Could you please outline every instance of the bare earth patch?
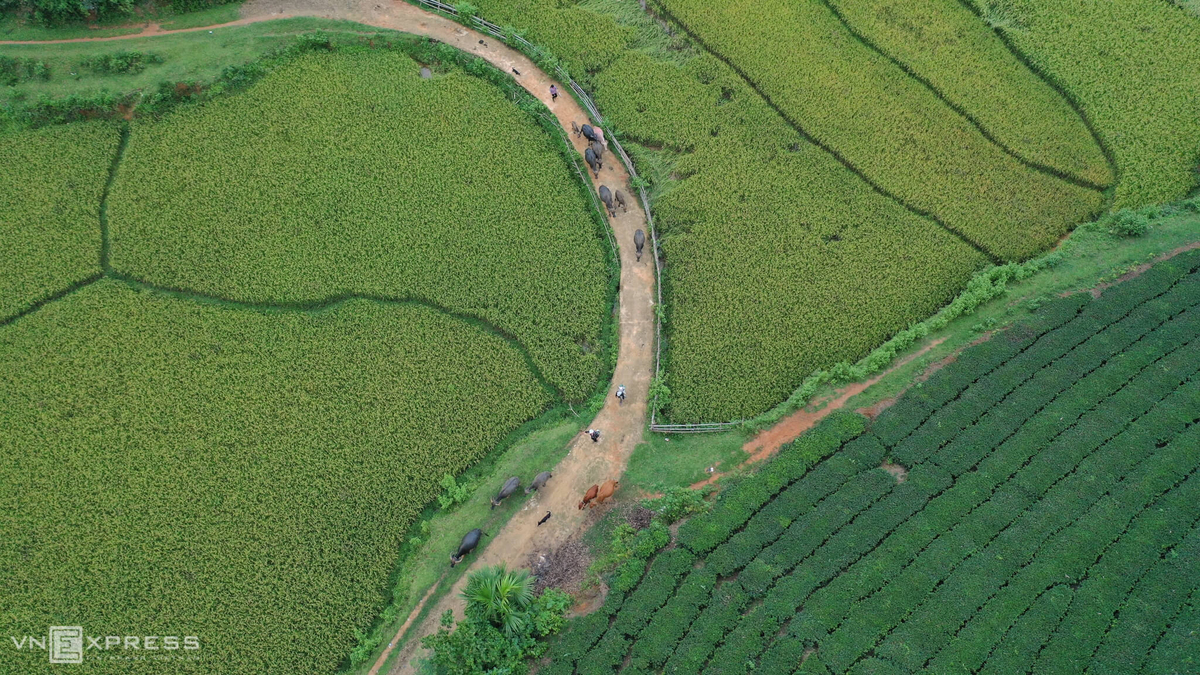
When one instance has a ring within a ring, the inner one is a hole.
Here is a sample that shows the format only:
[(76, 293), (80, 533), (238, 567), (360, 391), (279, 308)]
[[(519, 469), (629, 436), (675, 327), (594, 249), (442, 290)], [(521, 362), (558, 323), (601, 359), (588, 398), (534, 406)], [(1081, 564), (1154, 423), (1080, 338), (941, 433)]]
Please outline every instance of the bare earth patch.
[(907, 469), (901, 465), (885, 462), (880, 467), (894, 477), (898, 483), (902, 483), (906, 480), (908, 473)]

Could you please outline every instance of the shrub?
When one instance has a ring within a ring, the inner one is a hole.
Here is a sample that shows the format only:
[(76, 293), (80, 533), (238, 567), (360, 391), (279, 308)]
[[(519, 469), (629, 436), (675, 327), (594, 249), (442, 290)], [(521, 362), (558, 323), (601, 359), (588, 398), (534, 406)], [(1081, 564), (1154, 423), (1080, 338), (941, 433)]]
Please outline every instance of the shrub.
[(12, 86), (24, 82), (32, 80), (48, 80), (51, 75), (49, 69), (43, 61), (26, 57), (11, 57), (0, 55), (0, 85)]
[(1109, 223), (1109, 232), (1122, 237), (1137, 237), (1146, 234), (1150, 229), (1150, 218), (1144, 213), (1127, 209), (1123, 209), (1113, 214)]
[(94, 56), (81, 62), (80, 66), (102, 74), (134, 74), (141, 73), (149, 65), (162, 63), (164, 59), (160, 55), (150, 52), (128, 51), (123, 50), (114, 53)]

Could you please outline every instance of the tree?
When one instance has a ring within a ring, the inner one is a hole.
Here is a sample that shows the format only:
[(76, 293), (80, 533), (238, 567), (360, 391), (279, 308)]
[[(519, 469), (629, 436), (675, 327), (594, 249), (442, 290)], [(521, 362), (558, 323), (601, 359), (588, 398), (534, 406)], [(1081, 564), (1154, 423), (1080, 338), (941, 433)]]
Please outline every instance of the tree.
[(455, 627), (451, 611), (442, 616), (442, 626), (437, 634), (424, 638), (423, 644), (434, 651), (433, 663), (439, 675), (521, 675), (528, 671), (527, 660), (541, 655), (546, 647), (536, 639), (557, 632), (565, 622), (564, 614), (571, 603), (570, 595), (556, 589), (549, 589), (540, 595), (534, 594), (533, 579), (526, 570), (509, 570), (502, 565), (483, 569), (470, 575), (463, 597), (467, 600), (466, 618)]

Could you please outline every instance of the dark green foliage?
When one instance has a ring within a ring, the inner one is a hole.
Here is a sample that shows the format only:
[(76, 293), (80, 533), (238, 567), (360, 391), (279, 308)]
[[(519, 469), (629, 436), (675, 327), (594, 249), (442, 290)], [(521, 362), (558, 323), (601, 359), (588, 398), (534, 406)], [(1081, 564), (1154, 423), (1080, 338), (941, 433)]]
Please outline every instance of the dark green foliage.
[(84, 60), (80, 65), (97, 73), (106, 74), (134, 74), (142, 72), (149, 65), (163, 63), (163, 57), (152, 52), (145, 52), (121, 50), (113, 53), (100, 55)]
[(689, 627), (711, 599), (716, 581), (716, 574), (707, 569), (699, 569), (691, 572), (683, 581), (667, 603), (653, 616), (647, 628), (643, 630), (633, 647), (632, 658), (653, 667), (661, 666), (670, 656)]
[(134, 5), (134, 0), (91, 0), (87, 2), (76, 0), (0, 0), (0, 11), (15, 11), (26, 13), (36, 24), (53, 25), (69, 22), (121, 15), (130, 12)]
[(724, 491), (708, 517), (689, 520), (679, 529), (679, 543), (699, 554), (706, 553), (725, 540), (779, 491), (800, 477), (815, 463), (834, 452), (841, 444), (862, 433), (866, 422), (860, 415), (835, 413), (824, 420), (818, 427), (794, 442), (785, 449), (751, 480), (744, 480)]
[(633, 637), (638, 635), (654, 614), (671, 596), (682, 576), (690, 570), (695, 560), (694, 554), (684, 548), (676, 548), (658, 555), (635, 590), (629, 595), (610, 630), (616, 634)]
[[(769, 475), (752, 489), (735, 484), (710, 512), (685, 523), (707, 560), (676, 591), (683, 600), (667, 602), (637, 636), (629, 655), (629, 672), (697, 673), (719, 675), (758, 673), (1062, 672), (1129, 673), (1186, 672), (1197, 656), (1184, 637), (1196, 622), (1195, 597), (1200, 585), (1200, 314), (1200, 252), (1187, 252), (1153, 267), (1137, 278), (1109, 288), (1097, 299), (1081, 295), (1048, 303), (1031, 319), (968, 351), (890, 409), (864, 434), (831, 444), (839, 449), (798, 475)], [(909, 468), (903, 483), (877, 468), (885, 454)], [(630, 597), (658, 598), (648, 576)], [(668, 622), (691, 625), (686, 635), (667, 628)], [(631, 612), (627, 621), (640, 627), (645, 611)], [(812, 438), (830, 443), (828, 429)]]
[(11, 57), (0, 55), (0, 85), (11, 86), (30, 80), (48, 80), (50, 76), (50, 70), (43, 61), (27, 57)]
[(526, 570), (509, 571), (502, 565), (471, 573), (464, 595), (467, 599), (466, 616), (455, 628), (452, 611), (447, 610), (441, 620), (441, 628), (436, 634), (422, 639), (422, 645), (435, 652), (432, 659), (438, 675), (476, 675), (480, 673), (522, 673), (527, 671), (526, 659), (542, 655), (546, 646), (537, 640), (556, 632), (563, 624), (563, 616), (572, 603), (570, 596), (557, 589), (548, 589), (540, 595), (534, 595), (533, 578)]
[(1145, 235), (1150, 230), (1150, 218), (1145, 214), (1127, 209), (1123, 209), (1112, 215), (1108, 222), (1111, 233), (1125, 237), (1133, 237)]

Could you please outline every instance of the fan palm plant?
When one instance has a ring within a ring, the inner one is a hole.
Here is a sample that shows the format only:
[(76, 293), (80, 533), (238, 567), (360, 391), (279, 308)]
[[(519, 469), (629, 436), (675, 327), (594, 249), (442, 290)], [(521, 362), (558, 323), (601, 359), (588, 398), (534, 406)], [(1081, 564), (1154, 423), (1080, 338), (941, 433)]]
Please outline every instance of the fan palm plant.
[(473, 612), (499, 629), (507, 636), (526, 632), (534, 599), (534, 582), (527, 570), (509, 570), (503, 565), (486, 568), (470, 575), (467, 585), (462, 594), (468, 603), (467, 612)]

